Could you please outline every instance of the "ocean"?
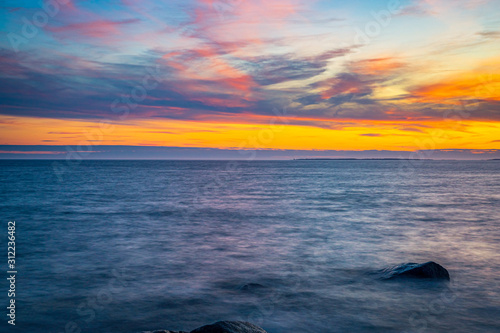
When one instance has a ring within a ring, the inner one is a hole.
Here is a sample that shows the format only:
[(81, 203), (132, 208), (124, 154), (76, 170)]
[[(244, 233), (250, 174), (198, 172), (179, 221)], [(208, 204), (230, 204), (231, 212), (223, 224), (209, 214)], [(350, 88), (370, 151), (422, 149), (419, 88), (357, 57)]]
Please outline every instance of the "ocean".
[[(279, 161), (62, 161), (64, 172), (54, 168), (53, 161), (4, 161), (0, 163), (0, 215), (2, 219), (2, 268), (7, 271), (7, 222), (16, 221), (16, 326), (6, 324), (8, 280), (2, 279), (3, 329), (22, 332), (139, 332), (158, 329), (189, 330), (220, 320), (244, 320), (263, 327), (268, 333), (379, 332), (500, 332), (500, 161), (309, 160)], [(381, 269), (402, 263), (435, 261), (449, 270), (451, 281), (402, 280), (382, 281), (374, 274)]]

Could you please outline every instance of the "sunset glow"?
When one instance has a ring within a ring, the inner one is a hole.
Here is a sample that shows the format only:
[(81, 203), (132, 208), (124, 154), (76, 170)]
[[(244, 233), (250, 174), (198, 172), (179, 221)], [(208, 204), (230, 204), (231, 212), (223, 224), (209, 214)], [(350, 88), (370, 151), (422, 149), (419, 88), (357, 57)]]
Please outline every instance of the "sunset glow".
[(446, 0), (357, 1), (338, 3), (330, 1), (242, 1), (238, 0), (156, 1), (121, 0), (112, 4), (83, 1), (49, 1), (43, 8), (33, 2), (8, 0), (2, 10), (0, 56), (0, 145), (77, 145), (81, 144), (221, 148), (234, 149), (379, 150), (457, 149), (500, 150), (500, 33), (498, 29), (498, 1), (458, 0), (451, 7)]

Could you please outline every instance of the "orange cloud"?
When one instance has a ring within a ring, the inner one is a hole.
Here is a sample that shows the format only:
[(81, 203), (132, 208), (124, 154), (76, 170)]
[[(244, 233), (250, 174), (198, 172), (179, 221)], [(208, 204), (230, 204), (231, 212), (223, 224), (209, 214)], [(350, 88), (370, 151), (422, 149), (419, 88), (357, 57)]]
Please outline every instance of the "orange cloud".
[(498, 58), (487, 63), (473, 71), (468, 72), (464, 72), (447, 77), (440, 82), (421, 86), (414, 89), (410, 92), (416, 97), (418, 102), (437, 102), (455, 104), (460, 100), (473, 100), (500, 101), (500, 63)]
[(394, 58), (388, 57), (383, 58), (378, 58), (368, 59), (356, 62), (351, 67), (352, 71), (360, 74), (373, 75), (380, 75), (389, 74), (394, 71), (402, 68), (406, 65), (404, 63), (399, 61)]
[(500, 91), (499, 87), (500, 79), (500, 74), (483, 75), (479, 74), (471, 74), (467, 73), (457, 77), (453, 77), (443, 82), (420, 87), (412, 91), (413, 94), (417, 96), (420, 102), (434, 102), (439, 101), (445, 103), (447, 102), (454, 103), (456, 99), (476, 99), (494, 101), (500, 101)]

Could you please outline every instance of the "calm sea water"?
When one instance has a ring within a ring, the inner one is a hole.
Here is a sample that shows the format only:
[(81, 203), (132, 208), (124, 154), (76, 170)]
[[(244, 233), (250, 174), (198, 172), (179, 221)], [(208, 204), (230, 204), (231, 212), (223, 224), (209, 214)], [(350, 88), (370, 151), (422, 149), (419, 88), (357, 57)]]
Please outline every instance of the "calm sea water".
[[(273, 162), (179, 161), (85, 161), (66, 170), (61, 181), (55, 175), (50, 161), (0, 161), (0, 214), (4, 228), (2, 267), (6, 270), (7, 220), (16, 220), (17, 251), (16, 330), (22, 332), (133, 332), (158, 329), (188, 330), (219, 320), (247, 320), (263, 327), (270, 333), (305, 332), (500, 332), (500, 161), (422, 161), (411, 167), (405, 161), (277, 161)], [(423, 262), (434, 260), (449, 269), (452, 279), (451, 283), (434, 283), (414, 281), (379, 281), (371, 272), (403, 262)], [(2, 278), (2, 304), (7, 305), (7, 282)], [(7, 317), (3, 313), (1, 327), (7, 328)]]

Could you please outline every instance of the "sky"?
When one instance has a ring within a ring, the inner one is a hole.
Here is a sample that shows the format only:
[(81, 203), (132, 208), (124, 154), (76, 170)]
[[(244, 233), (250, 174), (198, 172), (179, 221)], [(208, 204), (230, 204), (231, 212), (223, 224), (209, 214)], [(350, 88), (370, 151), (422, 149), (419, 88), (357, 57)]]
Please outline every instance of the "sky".
[(306, 152), (302, 156), (349, 156), (321, 152), (355, 152), (356, 156), (372, 156), (374, 151), (384, 152), (383, 158), (419, 151), (457, 152), (481, 158), (499, 157), (500, 143), (500, 0), (376, 0), (331, 1), (309, 0), (184, 0), (180, 1), (138, 0), (48, 0), (44, 1), (2, 0), (0, 7), (0, 157), (33, 156), (63, 157), (70, 151), (104, 152), (122, 147), (162, 147), (175, 151), (215, 152), (241, 150)]

